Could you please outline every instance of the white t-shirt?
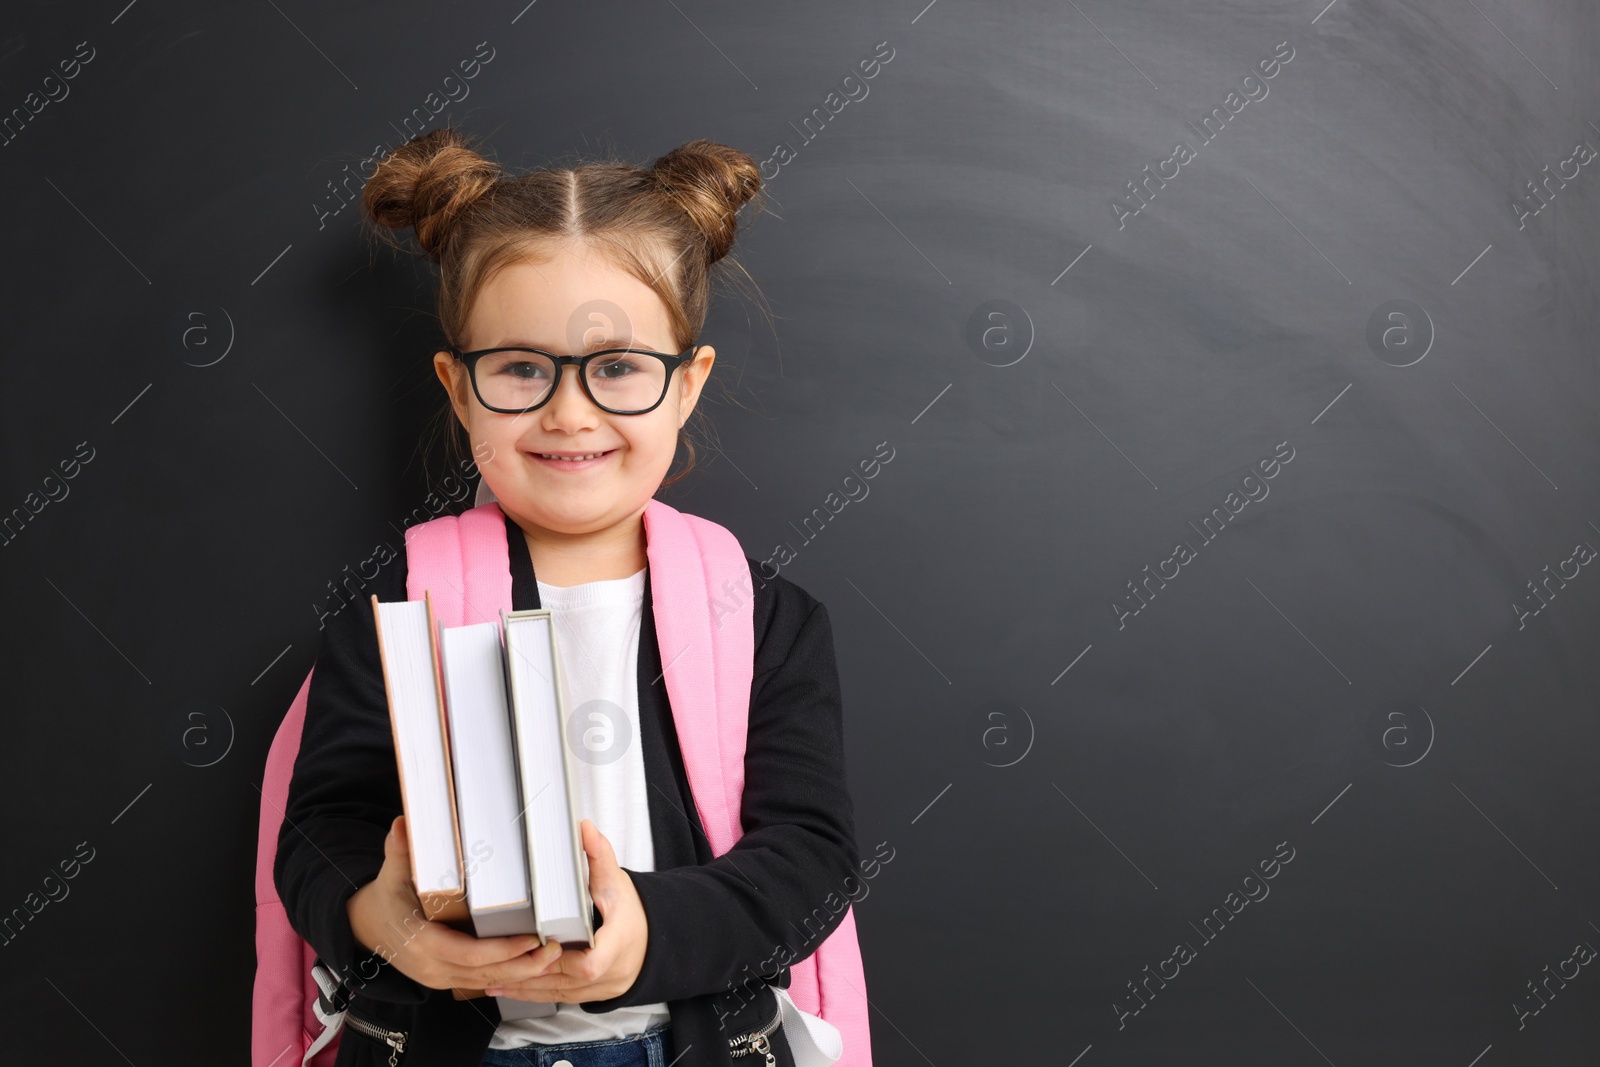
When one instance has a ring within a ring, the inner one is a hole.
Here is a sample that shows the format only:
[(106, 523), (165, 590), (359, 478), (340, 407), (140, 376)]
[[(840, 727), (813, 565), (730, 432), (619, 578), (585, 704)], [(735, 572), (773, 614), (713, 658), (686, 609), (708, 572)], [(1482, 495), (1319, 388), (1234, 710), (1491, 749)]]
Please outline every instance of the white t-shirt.
[[(639, 725), (637, 663), (646, 569), (626, 579), (595, 581), (564, 588), (537, 582), (541, 606), (552, 609), (568, 707), (568, 741), (572, 750), (579, 819), (589, 818), (612, 845), (619, 866), (638, 871), (654, 871), (654, 857)], [(577, 1004), (559, 1004), (555, 1014), (541, 1018), (503, 1021), (496, 1029), (489, 1046), (496, 1049), (627, 1037), (671, 1019), (666, 1003), (661, 1002), (590, 1014)]]

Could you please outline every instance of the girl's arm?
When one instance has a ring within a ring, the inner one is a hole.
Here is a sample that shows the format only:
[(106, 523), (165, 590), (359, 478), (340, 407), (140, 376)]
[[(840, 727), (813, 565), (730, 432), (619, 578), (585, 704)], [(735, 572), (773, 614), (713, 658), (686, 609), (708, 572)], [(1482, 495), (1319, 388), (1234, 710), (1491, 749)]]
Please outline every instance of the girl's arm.
[(726, 991), (750, 981), (749, 993), (785, 965), (809, 956), (843, 919), (850, 891), (859, 884), (852, 806), (844, 765), (842, 705), (829, 616), (824, 606), (782, 576), (764, 583), (756, 574), (756, 650), (741, 815), (744, 834), (729, 852), (707, 863), (651, 872), (629, 871), (649, 920), (645, 961), (635, 983), (622, 996), (581, 1004), (589, 1012)]
[(326, 621), (308, 695), (304, 730), (293, 774), (275, 860), (274, 879), (292, 926), (311, 944), (326, 965), (358, 991), (382, 1000), (422, 1001), (430, 992), (359, 943), (352, 932), (346, 903), (356, 890), (374, 879), (384, 863), (384, 841), (393, 820), (402, 809), (396, 763), (370, 602), (373, 593), (382, 601), (406, 599), (403, 553), (385, 565), (361, 594)]

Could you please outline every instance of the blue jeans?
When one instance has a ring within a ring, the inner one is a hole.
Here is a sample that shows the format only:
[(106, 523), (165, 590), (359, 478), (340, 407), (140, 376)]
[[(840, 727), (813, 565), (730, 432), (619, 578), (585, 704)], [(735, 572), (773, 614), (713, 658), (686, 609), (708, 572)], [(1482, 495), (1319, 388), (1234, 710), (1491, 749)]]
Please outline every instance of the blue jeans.
[(663, 1023), (638, 1034), (621, 1038), (546, 1045), (533, 1045), (507, 1049), (487, 1049), (480, 1067), (589, 1067), (667, 1067), (665, 1052), (665, 1039), (671, 1023)]

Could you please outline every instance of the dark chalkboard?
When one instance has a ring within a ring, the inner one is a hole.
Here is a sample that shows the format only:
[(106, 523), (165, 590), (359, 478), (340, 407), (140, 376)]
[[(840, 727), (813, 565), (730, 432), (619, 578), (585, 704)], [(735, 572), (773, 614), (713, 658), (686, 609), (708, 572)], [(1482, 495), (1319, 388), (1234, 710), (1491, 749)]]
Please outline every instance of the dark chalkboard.
[(246, 1063), (258, 791), (267, 743), (313, 659), (330, 586), (438, 509), (430, 273), (365, 241), (353, 205), (364, 162), (428, 127), (456, 124), (518, 170), (608, 149), (642, 163), (693, 137), (739, 146), (761, 163), (772, 201), (738, 245), (776, 318), (725, 288), (705, 330), (732, 401), (711, 405), (722, 446), (663, 498), (719, 522), (827, 605), (835, 627), (860, 851), (883, 860), (856, 900), (878, 1063), (1510, 1065), (1588, 1062), (1600, 1041), (1599, 791), (1600, 471), (1595, 342), (1600, 226), (1600, 13), (1578, 0), (917, 4), (161, 5), (18, 5), (0, 47), (0, 176), (7, 235), (0, 595), (7, 607), (0, 956), (8, 1063)]

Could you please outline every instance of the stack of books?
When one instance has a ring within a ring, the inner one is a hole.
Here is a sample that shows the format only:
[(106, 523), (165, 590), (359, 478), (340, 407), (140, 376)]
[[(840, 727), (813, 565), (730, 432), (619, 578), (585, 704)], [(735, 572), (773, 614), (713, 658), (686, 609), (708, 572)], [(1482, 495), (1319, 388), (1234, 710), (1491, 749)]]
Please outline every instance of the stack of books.
[[(590, 947), (594, 930), (587, 857), (582, 848), (574, 772), (566, 735), (566, 703), (551, 609), (500, 612), (500, 621), (453, 627), (437, 624), (430, 594), (420, 601), (372, 602), (395, 747), (416, 892), (427, 917), (487, 937), (528, 934), (576, 948)], [(504, 1019), (551, 1015), (556, 1005), (498, 998)], [(458, 999), (482, 994), (458, 991)]]

